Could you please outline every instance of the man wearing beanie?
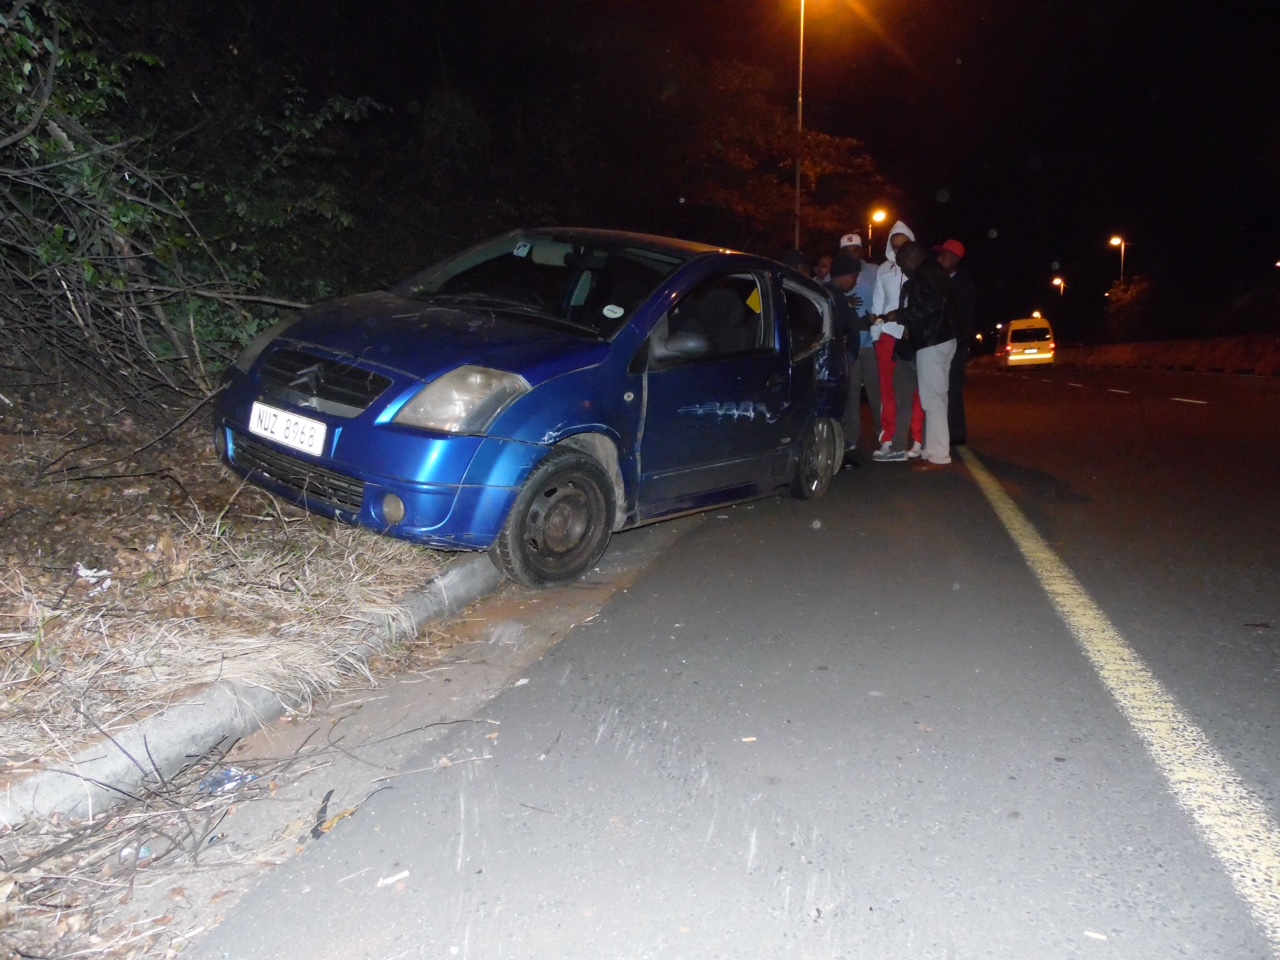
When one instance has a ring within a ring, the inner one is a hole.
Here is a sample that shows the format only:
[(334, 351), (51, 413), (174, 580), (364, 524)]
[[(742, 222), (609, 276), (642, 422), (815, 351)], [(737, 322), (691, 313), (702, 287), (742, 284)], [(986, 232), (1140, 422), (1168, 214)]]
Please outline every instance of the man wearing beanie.
[[(859, 396), (865, 387), (872, 419), (873, 435), (878, 438), (882, 430), (881, 411), (881, 389), (878, 363), (870, 330), (872, 319), (871, 311), (877, 279), (877, 269), (866, 261), (865, 251), (860, 234), (852, 233), (840, 237), (840, 250), (857, 258), (861, 264), (853, 296), (858, 314), (856, 362), (850, 362), (850, 395), (855, 411), (860, 407)], [(852, 420), (852, 432), (846, 431), (846, 444), (855, 455), (859, 444), (861, 420), (860, 416)]]
[(846, 467), (859, 467), (857, 451), (861, 411), (860, 395), (861, 379), (853, 375), (859, 364), (859, 306), (855, 291), (862, 264), (856, 256), (842, 250), (832, 260), (829, 283), (825, 284), (831, 292), (835, 305), (834, 327), (844, 341), (849, 355), (850, 383), (843, 424), (846, 444), (844, 463)]

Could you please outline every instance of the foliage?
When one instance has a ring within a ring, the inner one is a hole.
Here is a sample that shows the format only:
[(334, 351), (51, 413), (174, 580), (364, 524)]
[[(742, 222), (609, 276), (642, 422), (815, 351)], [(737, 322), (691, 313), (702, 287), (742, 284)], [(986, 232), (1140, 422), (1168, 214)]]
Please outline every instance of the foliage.
[(311, 220), (342, 227), (351, 224), (329, 179), (313, 166), (327, 155), (320, 137), (335, 121), (359, 119), (371, 108), (367, 102), (336, 100), (312, 110), (300, 90), (290, 90), (273, 114), (245, 114), (218, 136), (239, 142), (250, 161), (226, 167), (233, 174), (219, 182), (192, 163), (183, 171), (165, 163), (184, 159), (172, 140), (130, 118), (130, 79), (136, 70), (162, 70), (155, 58), (100, 50), (83, 24), (54, 0), (18, 0), (0, 21), (0, 270), (0, 332), (16, 349), (10, 361), (21, 376), (66, 383), (114, 398), (135, 409), (151, 409), (175, 394), (198, 399), (212, 391), (222, 363), (282, 308), (298, 304), (265, 294), (266, 240), (289, 235), (289, 228)]
[(797, 133), (795, 115), (774, 101), (771, 75), (738, 64), (715, 64), (696, 88), (704, 93), (687, 185), (696, 202), (730, 214), (740, 229), (739, 244), (775, 252), (791, 247), (795, 208), (795, 167), (800, 157), (802, 247), (841, 234), (860, 219), (860, 213), (884, 187), (863, 144), (853, 138), (832, 136), (809, 128)]
[(1148, 339), (1152, 326), (1152, 313), (1155, 307), (1157, 290), (1153, 282), (1148, 276), (1138, 275), (1125, 282), (1117, 281), (1107, 294), (1108, 299), (1106, 312), (1105, 335), (1107, 341), (1115, 343), (1133, 342)]

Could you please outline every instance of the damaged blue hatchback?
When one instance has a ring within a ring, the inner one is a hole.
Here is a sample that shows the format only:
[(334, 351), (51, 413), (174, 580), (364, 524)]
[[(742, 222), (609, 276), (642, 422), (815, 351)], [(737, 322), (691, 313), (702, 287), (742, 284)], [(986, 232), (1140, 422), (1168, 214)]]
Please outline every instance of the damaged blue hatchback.
[(789, 490), (802, 497), (821, 496), (840, 467), (847, 374), (843, 344), (833, 331), (831, 302), (823, 287), (773, 261), (674, 239), (600, 230), (534, 229), (504, 234), (441, 262), (386, 293), (369, 293), (315, 306), (258, 337), (229, 370), (215, 408), (216, 447), (224, 462), (250, 481), (315, 512), (397, 538), (445, 550), (488, 550), (509, 578), (539, 586), (576, 577), (597, 563), (613, 532), (672, 516)]

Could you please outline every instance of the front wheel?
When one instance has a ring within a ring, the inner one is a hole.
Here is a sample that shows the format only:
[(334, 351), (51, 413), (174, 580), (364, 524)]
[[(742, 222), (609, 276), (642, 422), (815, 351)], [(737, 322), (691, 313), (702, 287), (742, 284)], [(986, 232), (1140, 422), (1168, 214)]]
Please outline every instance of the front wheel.
[(825, 494), (837, 469), (842, 453), (840, 440), (837, 434), (838, 426), (829, 418), (815, 417), (802, 446), (793, 485), (793, 494), (804, 499), (814, 499)]
[(506, 576), (526, 586), (537, 587), (573, 579), (594, 565), (604, 552), (611, 537), (614, 508), (613, 485), (604, 469), (588, 454), (569, 448), (556, 448), (539, 463), (520, 492), (500, 535), (489, 553)]

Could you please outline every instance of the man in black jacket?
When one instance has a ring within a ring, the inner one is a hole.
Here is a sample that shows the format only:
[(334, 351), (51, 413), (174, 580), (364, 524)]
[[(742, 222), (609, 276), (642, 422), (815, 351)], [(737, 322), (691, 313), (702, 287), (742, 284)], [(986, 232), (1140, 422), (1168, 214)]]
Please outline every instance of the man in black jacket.
[(907, 279), (903, 287), (901, 306), (887, 317), (905, 326), (904, 339), (914, 351), (920, 398), (925, 414), (925, 440), (923, 453), (916, 469), (932, 470), (946, 467), (951, 463), (948, 418), (948, 396), (950, 365), (956, 349), (953, 290), (950, 279), (923, 244), (912, 240), (898, 251), (897, 261)]

